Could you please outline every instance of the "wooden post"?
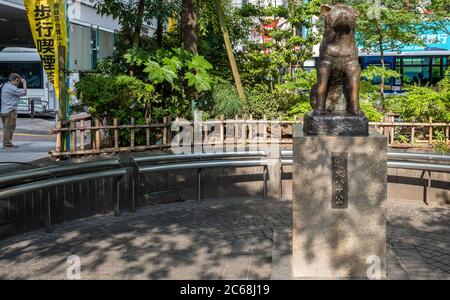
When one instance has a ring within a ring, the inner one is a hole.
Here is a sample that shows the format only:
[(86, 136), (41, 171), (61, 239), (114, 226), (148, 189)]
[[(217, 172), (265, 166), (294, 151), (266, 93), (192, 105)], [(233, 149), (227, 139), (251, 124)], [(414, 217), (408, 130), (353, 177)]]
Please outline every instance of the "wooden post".
[(98, 129), (95, 129), (95, 149), (98, 150), (100, 149), (101, 145), (101, 140), (100, 129), (98, 127), (101, 127), (100, 126), (100, 121), (97, 117), (95, 120), (95, 127)]
[(445, 134), (445, 141), (448, 145), (450, 139), (450, 135), (449, 137), (450, 131), (450, 124), (448, 124), (446, 125)]
[(172, 118), (173, 117), (169, 116), (167, 118), (167, 142), (170, 143), (172, 142), (172, 132), (171, 128), (172, 122)]
[(252, 114), (250, 114), (249, 119), (250, 123), (248, 124), (249, 132), (248, 138), (251, 143), (253, 139), (253, 129), (254, 127)]
[(74, 120), (70, 120), (70, 151), (76, 151), (76, 127), (75, 122)]
[(235, 58), (234, 56), (232, 44), (231, 44), (227, 29), (225, 24), (225, 20), (220, 0), (214, 0), (216, 7), (217, 14), (220, 28), (223, 34), (224, 41), (233, 76), (238, 94), (241, 99), (244, 100), (246, 99), (243, 87), (241, 81)]
[[(395, 129), (393, 125), (391, 126), (390, 127), (390, 143), (391, 145), (394, 144), (395, 138), (395, 132), (394, 128)], [(390, 122), (393, 123), (394, 123), (394, 117), (392, 114), (390, 117)]]
[(263, 133), (262, 131), (264, 141), (268, 140), (267, 139), (267, 117), (265, 114), (263, 117), (263, 122), (264, 122), (262, 127), (263, 129)]
[[(238, 126), (237, 121), (234, 126), (234, 143), (237, 143), (238, 135)], [(238, 115), (235, 115), (235, 121), (239, 120), (238, 119)]]
[(245, 147), (247, 144), (247, 121), (245, 116), (245, 119), (242, 120), (242, 129), (241, 127), (242, 133), (242, 142)]
[(147, 123), (148, 127), (146, 129), (146, 146), (150, 146), (150, 131), (151, 121), (151, 117), (149, 116), (148, 120), (147, 118)]
[[(135, 128), (131, 128), (131, 129), (130, 146), (133, 147), (135, 146)], [(135, 125), (135, 117), (131, 117), (131, 125)]]
[(415, 133), (415, 127), (411, 127), (411, 144), (414, 145)]
[(163, 142), (161, 143), (166, 144), (167, 144), (168, 137), (167, 134), (168, 136), (167, 123), (167, 117), (163, 117), (163, 125), (164, 123), (163, 132)]
[(117, 151), (119, 147), (119, 136), (118, 123), (118, 119), (116, 118), (113, 119), (114, 131), (114, 147)]
[(282, 137), (283, 131), (281, 123), (281, 115), (279, 115), (277, 122), (278, 120), (278, 127), (280, 132), (279, 139), (279, 149), (281, 149), (283, 136)]
[(221, 115), (220, 118), (221, 123), (220, 132), (220, 140), (222, 144), (223, 145), (225, 137), (225, 128), (224, 115)]
[(433, 134), (432, 121), (432, 117), (430, 117), (429, 120), (429, 125), (430, 123), (429, 130), (429, 144), (432, 145), (433, 139)]
[(81, 120), (80, 123), (80, 150), (84, 150), (85, 148), (85, 140), (84, 142), (85, 137), (84, 122), (84, 120)]
[(264, 124), (263, 122), (263, 138), (265, 142), (267, 139), (267, 118), (265, 114), (263, 117)]
[(56, 145), (55, 149), (57, 153), (61, 152), (61, 135), (61, 126), (62, 128), (61, 122), (59, 119), (56, 123), (57, 134), (56, 139)]

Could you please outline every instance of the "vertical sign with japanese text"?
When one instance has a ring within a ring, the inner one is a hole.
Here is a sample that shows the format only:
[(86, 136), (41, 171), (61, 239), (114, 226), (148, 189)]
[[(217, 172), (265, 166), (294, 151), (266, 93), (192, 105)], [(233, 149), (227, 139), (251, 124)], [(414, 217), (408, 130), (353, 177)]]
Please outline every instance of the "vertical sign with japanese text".
[(332, 208), (337, 209), (348, 208), (348, 157), (347, 153), (331, 153), (332, 189)]
[(58, 59), (60, 51), (67, 55), (68, 40), (67, 35), (66, 8), (66, 4), (64, 0), (23, 0), (26, 10), (30, 27), (36, 48), (41, 58), (42, 64), (49, 80), (53, 84), (56, 98), (62, 101), (66, 101), (66, 98), (60, 99), (59, 94), (60, 93), (59, 86), (60, 86), (59, 71), (65, 71), (66, 66), (60, 66)]

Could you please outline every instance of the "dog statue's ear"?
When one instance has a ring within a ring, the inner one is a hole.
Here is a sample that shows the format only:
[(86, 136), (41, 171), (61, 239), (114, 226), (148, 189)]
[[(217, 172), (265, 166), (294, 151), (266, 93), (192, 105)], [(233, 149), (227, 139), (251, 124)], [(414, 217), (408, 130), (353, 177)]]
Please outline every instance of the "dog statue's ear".
[(330, 5), (325, 4), (321, 6), (321, 12), (324, 16), (326, 14), (332, 9)]

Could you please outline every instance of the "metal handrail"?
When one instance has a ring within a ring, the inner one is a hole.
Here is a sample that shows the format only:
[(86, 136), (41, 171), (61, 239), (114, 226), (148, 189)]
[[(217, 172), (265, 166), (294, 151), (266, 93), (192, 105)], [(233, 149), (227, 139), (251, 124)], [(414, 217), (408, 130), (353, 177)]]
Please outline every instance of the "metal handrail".
[(415, 159), (419, 160), (438, 161), (446, 161), (450, 162), (450, 156), (444, 155), (433, 154), (423, 153), (418, 153), (398, 152), (388, 152), (388, 159)]
[[(439, 161), (450, 161), (450, 156), (446, 155), (433, 154), (425, 153), (400, 152), (399, 152), (387, 152), (388, 159), (403, 159), (418, 160)], [(282, 150), (281, 152), (281, 156), (284, 157), (292, 157), (294, 151), (290, 150)]]
[[(431, 163), (404, 161), (387, 160), (387, 167), (390, 168), (408, 169), (428, 171), (442, 172), (447, 173), (445, 172), (450, 172), (450, 165), (445, 164)], [(293, 160), (291, 159), (282, 159), (281, 161), (281, 165), (284, 166), (288, 166), (293, 164)]]
[(167, 161), (179, 160), (194, 159), (200, 160), (204, 159), (221, 158), (244, 157), (249, 156), (266, 156), (266, 151), (249, 151), (245, 152), (241, 151), (242, 152), (230, 152), (208, 153), (186, 154), (181, 154), (157, 155), (153, 156), (141, 157), (134, 158), (135, 162), (139, 163), (144, 162)]
[(208, 168), (229, 167), (247, 167), (260, 166), (264, 167), (263, 170), (263, 199), (267, 199), (267, 167), (268, 163), (267, 159), (261, 159), (259, 160), (226, 160), (206, 161), (188, 162), (184, 162), (168, 164), (161, 165), (139, 166), (138, 169), (140, 174), (153, 172), (192, 169), (197, 169), (197, 201), (200, 202), (201, 200), (201, 173), (202, 169)]
[[(119, 169), (115, 169), (85, 174), (81, 174), (50, 179), (33, 182), (12, 187), (6, 189), (0, 190), (0, 200), (5, 199), (29, 192), (55, 187), (60, 185), (74, 183), (90, 179), (114, 177), (122, 177), (126, 175), (126, 170), (123, 168)], [(44, 208), (45, 212), (44, 216), (46, 232), (51, 232), (51, 203), (50, 193), (48, 193), (46, 201), (44, 203)], [(116, 189), (113, 193), (114, 215), (119, 216), (119, 199), (118, 184), (116, 181)]]
[(159, 165), (139, 166), (139, 173), (145, 173), (163, 171), (167, 171), (185, 169), (199, 169), (219, 167), (240, 167), (263, 166), (267, 166), (268, 162), (265, 158), (260, 160), (230, 160), (226, 161), (222, 160), (214, 161), (189, 162)]
[(54, 187), (60, 185), (79, 182), (79, 181), (108, 177), (119, 177), (125, 175), (126, 170), (121, 168), (122, 169), (116, 169), (98, 172), (84, 174), (80, 174), (69, 176), (44, 180), (32, 182), (0, 190), (0, 199), (8, 198), (22, 194), (28, 192), (34, 191), (38, 189), (42, 189)]
[(4, 186), (16, 183), (20, 184), (32, 181), (39, 179), (44, 179), (50, 177), (56, 178), (62, 174), (66, 176), (68, 172), (78, 171), (76, 174), (85, 173), (92, 171), (100, 170), (107, 168), (120, 167), (120, 164), (118, 160), (104, 160), (98, 161), (72, 164), (56, 166), (51, 166), (38, 168), (16, 172), (15, 173), (3, 176), (0, 176), (0, 186)]
[(388, 161), (386, 165), (390, 168), (408, 169), (419, 170), (429, 171), (442, 172), (450, 172), (450, 165), (441, 164), (427, 163), (414, 162), (402, 161)]

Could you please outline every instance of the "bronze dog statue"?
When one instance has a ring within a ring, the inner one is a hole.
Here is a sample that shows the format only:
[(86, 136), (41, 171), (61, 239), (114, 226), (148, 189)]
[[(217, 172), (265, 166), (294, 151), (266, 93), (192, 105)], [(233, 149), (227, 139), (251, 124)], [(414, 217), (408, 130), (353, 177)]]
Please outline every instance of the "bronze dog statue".
[(345, 111), (355, 115), (361, 115), (359, 104), (360, 72), (360, 68), (358, 60), (358, 50), (355, 37), (356, 20), (359, 13), (350, 7), (341, 4), (337, 4), (332, 6), (327, 5), (323, 5), (321, 9), (325, 19), (325, 29), (322, 41), (320, 47), (320, 53), (317, 68), (317, 83), (313, 88), (311, 94), (311, 100), (315, 115), (322, 115), (326, 112), (340, 112)]

